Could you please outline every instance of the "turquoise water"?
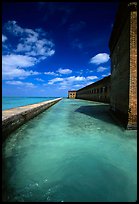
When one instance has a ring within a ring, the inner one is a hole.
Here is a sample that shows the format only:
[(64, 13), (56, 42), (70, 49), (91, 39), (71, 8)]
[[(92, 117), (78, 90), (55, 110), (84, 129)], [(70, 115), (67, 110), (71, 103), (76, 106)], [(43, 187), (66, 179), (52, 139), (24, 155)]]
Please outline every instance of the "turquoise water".
[(23, 106), (36, 103), (44, 101), (49, 100), (55, 99), (57, 97), (2, 97), (2, 110), (4, 110), (17, 107), (22, 106)]
[(111, 118), (108, 113), (108, 105), (101, 103), (79, 100), (65, 99), (56, 104), (21, 127), (17, 130), (7, 139), (3, 145), (3, 199), (10, 202), (14, 201), (23, 202), (29, 201), (62, 202), (80, 202), (84, 201), (89, 202), (99, 202), (103, 201), (107, 202), (114, 201), (122, 202), (136, 201), (137, 197), (137, 135), (135, 130), (130, 131), (126, 131), (120, 128)]

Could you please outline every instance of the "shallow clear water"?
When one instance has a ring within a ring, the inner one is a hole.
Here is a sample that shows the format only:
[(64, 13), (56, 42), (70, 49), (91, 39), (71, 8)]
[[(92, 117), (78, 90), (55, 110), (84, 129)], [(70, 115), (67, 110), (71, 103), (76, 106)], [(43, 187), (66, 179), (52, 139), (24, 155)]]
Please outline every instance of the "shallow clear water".
[(56, 104), (21, 127), (8, 138), (3, 145), (3, 199), (7, 201), (35, 201), (68, 202), (79, 201), (94, 202), (103, 201), (107, 202), (114, 201), (122, 201), (127, 202), (132, 201), (136, 201), (137, 197), (137, 151), (136, 130), (126, 131), (122, 129), (116, 124), (112, 120), (108, 113), (108, 105), (100, 103), (78, 100), (64, 99)]
[(2, 110), (4, 110), (17, 107), (22, 106), (23, 106), (36, 103), (49, 100), (55, 99), (57, 97), (2, 97)]

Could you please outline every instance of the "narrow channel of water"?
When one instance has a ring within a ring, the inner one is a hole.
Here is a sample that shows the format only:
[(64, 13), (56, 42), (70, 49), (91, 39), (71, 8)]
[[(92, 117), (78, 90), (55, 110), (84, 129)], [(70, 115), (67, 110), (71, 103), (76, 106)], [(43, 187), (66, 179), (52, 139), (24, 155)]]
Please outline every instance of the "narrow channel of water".
[(73, 202), (81, 201), (92, 202), (104, 201), (106, 202), (115, 201), (127, 202), (132, 201), (136, 201), (137, 197), (137, 145), (136, 130), (126, 131), (120, 128), (111, 118), (108, 113), (108, 105), (101, 103), (78, 100), (74, 100), (64, 99), (30, 121), (22, 126), (7, 139), (3, 145), (3, 199), (10, 202), (15, 201), (26, 201)]

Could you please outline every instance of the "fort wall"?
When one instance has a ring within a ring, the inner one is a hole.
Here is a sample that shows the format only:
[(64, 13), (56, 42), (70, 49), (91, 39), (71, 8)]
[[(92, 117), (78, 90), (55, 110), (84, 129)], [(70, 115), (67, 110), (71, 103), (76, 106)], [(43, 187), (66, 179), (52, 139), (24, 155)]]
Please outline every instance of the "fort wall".
[(19, 107), (6, 110), (2, 111), (2, 140), (4, 141), (6, 138), (11, 133), (23, 124), (29, 120), (33, 118), (47, 109), (61, 100), (61, 98), (56, 99), (52, 100), (51, 100), (35, 104)]
[(110, 110), (114, 117), (115, 117), (123, 124), (126, 129), (137, 129), (137, 2), (132, 2), (128, 1), (126, 2), (121, 2), (118, 9), (117, 13), (115, 17), (115, 20), (112, 32), (110, 38), (109, 43), (111, 63), (111, 75), (80, 89), (76, 91), (76, 98), (81, 99), (104, 102), (110, 103)]
[(110, 82), (110, 76), (106, 77), (100, 80), (85, 87), (81, 89), (77, 90), (76, 94), (76, 98), (78, 99), (82, 99), (96, 101), (104, 102), (109, 103), (110, 101), (110, 91), (111, 87)]
[(118, 10), (115, 21), (109, 44), (111, 55), (110, 53), (111, 61), (111, 85), (110, 106), (111, 110), (121, 121), (127, 129), (131, 129), (136, 128), (137, 122), (137, 15), (136, 2), (130, 3), (121, 3)]

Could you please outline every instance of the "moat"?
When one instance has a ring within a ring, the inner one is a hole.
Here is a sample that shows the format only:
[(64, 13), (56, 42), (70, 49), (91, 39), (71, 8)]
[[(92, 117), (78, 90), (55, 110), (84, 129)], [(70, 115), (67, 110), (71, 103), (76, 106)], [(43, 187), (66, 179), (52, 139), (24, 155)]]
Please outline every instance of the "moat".
[(28, 122), (15, 131), (10, 136), (3, 144), (3, 200), (10, 202), (16, 201), (21, 202), (31, 201), (34, 202), (38, 201), (47, 202), (96, 202), (117, 202), (133, 202), (137, 200), (137, 130), (132, 130), (128, 131), (119, 126), (109, 115), (109, 105), (103, 103), (73, 99), (64, 99)]

